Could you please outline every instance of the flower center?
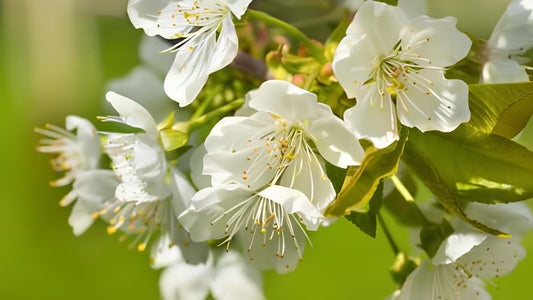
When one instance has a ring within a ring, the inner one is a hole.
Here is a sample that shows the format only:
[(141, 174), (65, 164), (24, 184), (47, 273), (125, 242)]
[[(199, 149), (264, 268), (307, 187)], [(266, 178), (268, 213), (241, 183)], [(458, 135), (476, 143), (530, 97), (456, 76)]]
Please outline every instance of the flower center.
[[(191, 5), (178, 4), (174, 7), (169, 7), (159, 11), (160, 21), (157, 25), (158, 28), (175, 28), (182, 31), (176, 33), (172, 38), (184, 38), (189, 39), (193, 36), (200, 34), (207, 31), (216, 30), (219, 26), (224, 16), (229, 12), (229, 8), (217, 1), (209, 0), (197, 0)], [(191, 31), (190, 26), (197, 27), (197, 29)], [(177, 47), (173, 47), (175, 50)]]
[[(227, 236), (219, 245), (226, 244), (227, 249), (229, 249), (230, 243), (235, 234), (242, 229), (250, 234), (250, 241), (247, 250), (249, 252), (253, 251), (254, 244), (260, 243), (263, 248), (271, 241), (277, 240), (277, 245), (275, 252), (275, 257), (284, 258), (287, 249), (296, 249), (300, 258), (302, 257), (302, 252), (296, 237), (296, 231), (301, 231), (305, 237), (307, 236), (296, 214), (288, 214), (282, 206), (274, 201), (254, 194), (245, 200), (240, 202), (222, 214), (211, 222), (211, 226), (220, 221), (224, 218), (226, 223), (225, 228), (225, 233)], [(289, 236), (293, 241), (294, 245), (292, 245), (286, 240)]]
[(121, 182), (117, 188), (115, 194), (116, 198), (122, 202), (129, 202), (134, 201), (139, 203), (142, 202), (148, 202), (157, 200), (157, 197), (146, 192), (147, 183), (139, 177), (136, 170), (135, 153), (136, 144), (138, 143), (137, 138), (134, 134), (122, 134), (120, 135), (110, 135), (107, 144), (105, 145), (105, 149), (112, 161), (112, 166), (115, 174)]
[[(414, 52), (424, 44), (430, 41), (429, 37), (416, 42), (412, 45), (402, 46), (402, 40), (399, 41), (389, 55), (381, 54), (375, 57), (371, 63), (372, 69), (368, 79), (363, 84), (370, 84), (375, 83), (378, 92), (381, 97), (381, 107), (383, 110), (383, 99), (388, 93), (391, 97), (391, 100), (395, 103), (399, 103), (406, 113), (410, 113), (405, 103), (412, 103), (407, 93), (410, 88), (428, 96), (432, 95), (438, 98), (438, 96), (433, 90), (434, 82), (428, 78), (422, 70), (430, 69), (435, 70), (443, 70), (442, 67), (431, 66), (431, 61)], [(432, 118), (425, 116), (429, 119)]]
[(77, 141), (76, 135), (64, 129), (47, 123), (46, 129), (36, 128), (35, 131), (49, 138), (40, 140), (40, 144), (37, 148), (37, 151), (45, 153), (58, 153), (57, 157), (50, 160), (53, 170), (57, 172), (66, 172), (64, 177), (49, 183), (54, 186), (62, 186), (71, 183), (75, 178), (75, 173), (77, 169), (85, 168), (87, 163), (84, 160), (83, 150)]
[(141, 252), (145, 250), (147, 245), (153, 235), (160, 227), (161, 223), (167, 221), (163, 212), (170, 210), (168, 199), (159, 201), (147, 202), (137, 204), (130, 202), (125, 203), (118, 201), (112, 203), (102, 210), (93, 214), (92, 216), (94, 220), (100, 216), (109, 222), (107, 229), (108, 234), (114, 234), (117, 230), (121, 230), (125, 234), (120, 237), (121, 242), (131, 237), (134, 237), (130, 245), (132, 247), (136, 246), (137, 250)]

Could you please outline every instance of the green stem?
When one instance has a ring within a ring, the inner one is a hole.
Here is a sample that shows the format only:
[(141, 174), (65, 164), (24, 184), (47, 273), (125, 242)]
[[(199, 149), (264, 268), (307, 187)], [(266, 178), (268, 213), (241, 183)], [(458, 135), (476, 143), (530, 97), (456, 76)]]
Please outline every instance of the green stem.
[(217, 86), (210, 94), (199, 106), (196, 110), (191, 117), (191, 119), (195, 119), (203, 115), (211, 103), (212, 103), (216, 96), (222, 92), (222, 86)]
[(189, 133), (193, 130), (204, 125), (215, 118), (219, 118), (224, 115), (241, 107), (244, 103), (244, 99), (241, 98), (233, 101), (227, 104), (205, 114), (199, 117), (192, 119), (187, 122), (183, 123), (177, 123), (173, 125), (172, 129), (178, 130)]
[(413, 202), (414, 201), (414, 197), (412, 196), (408, 190), (403, 184), (399, 178), (395, 175), (394, 174), (391, 178), (392, 181), (399, 193), (403, 196), (405, 200), (409, 202)]
[(397, 245), (394, 241), (380, 213), (378, 211), (377, 216), (377, 218), (390, 245), (395, 255), (398, 255), (399, 251), (399, 247)]
[(273, 17), (265, 13), (248, 9), (246, 15), (248, 18), (263, 21), (267, 24), (275, 26), (281, 28), (285, 31), (290, 35), (297, 39), (308, 48), (311, 54), (319, 63), (324, 64), (328, 61), (324, 56), (323, 52), (323, 48), (317, 45), (303, 33), (295, 27), (283, 21)]

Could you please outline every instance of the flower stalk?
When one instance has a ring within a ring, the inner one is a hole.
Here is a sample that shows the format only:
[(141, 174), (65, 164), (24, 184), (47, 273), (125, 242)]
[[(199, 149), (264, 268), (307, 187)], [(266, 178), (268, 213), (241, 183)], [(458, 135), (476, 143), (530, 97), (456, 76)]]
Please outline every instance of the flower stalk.
[(262, 21), (270, 25), (278, 27), (282, 29), (287, 33), (297, 39), (308, 48), (310, 52), (312, 57), (316, 59), (320, 64), (325, 64), (327, 61), (323, 53), (323, 48), (317, 45), (309, 38), (297, 28), (265, 13), (249, 9), (246, 14), (248, 18)]

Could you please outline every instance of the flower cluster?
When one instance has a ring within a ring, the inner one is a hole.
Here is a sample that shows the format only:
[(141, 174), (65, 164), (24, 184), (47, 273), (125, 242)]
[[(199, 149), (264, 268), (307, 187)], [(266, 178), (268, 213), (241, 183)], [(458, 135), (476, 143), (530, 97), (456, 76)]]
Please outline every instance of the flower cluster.
[[(252, 0), (129, 0), (127, 11), (132, 24), (154, 38), (144, 38), (141, 48), (142, 65), (125, 78), (112, 81), (105, 99), (117, 114), (98, 118), (112, 129), (100, 129), (81, 117), (68, 116), (65, 129), (50, 125), (35, 131), (46, 136), (36, 150), (59, 155), (52, 160), (53, 169), (65, 175), (51, 184), (58, 186), (72, 184), (72, 190), (59, 202), (63, 207), (76, 201), (68, 222), (79, 236), (98, 218), (107, 223), (108, 234), (119, 233), (141, 252), (150, 247), (150, 264), (155, 268), (164, 268), (160, 280), (161, 294), (164, 299), (264, 299), (260, 270), (274, 269), (279, 273), (292, 272), (303, 257), (306, 244), (312, 242), (308, 234), (345, 216), (369, 235), (373, 235), (378, 221), (382, 201), (395, 217), (411, 219), (406, 226), (420, 227), (420, 258), (399, 250), (392, 237), (387, 236), (395, 252), (405, 259), (395, 265), (397, 289), (393, 299), (490, 299), (482, 280), (509, 274), (526, 252), (519, 244), (521, 236), (532, 227), (533, 216), (524, 203), (489, 205), (485, 203), (522, 201), (533, 194), (533, 188), (525, 175), (533, 171), (533, 153), (511, 140), (524, 126), (505, 123), (507, 109), (526, 98), (509, 94), (495, 95), (507, 103), (477, 100), (497, 88), (493, 85), (478, 85), (471, 91), (468, 79), (475, 77), (486, 83), (528, 81), (526, 52), (531, 46), (533, 6), (529, 0), (513, 1), (480, 53), (471, 48), (472, 40), (457, 29), (455, 17), (435, 19), (408, 9), (414, 5), (403, 0), (398, 7), (375, 1), (339, 1), (346, 8), (357, 11), (345, 23), (345, 36), (337, 28), (323, 45), (312, 41), (296, 28), (266, 14), (249, 9)], [(415, 176), (435, 195), (438, 219), (420, 207), (413, 186), (403, 185)], [(274, 25), (303, 45), (293, 52), (289, 41), (266, 28)], [(477, 54), (481, 57), (466, 78), (460, 76), (464, 62)], [(512, 117), (528, 120), (527, 112), (515, 113)], [(266, 69), (265, 75), (257, 77), (257, 69)], [(533, 87), (520, 85), (527, 95)], [(174, 61), (168, 60), (169, 52), (175, 53)], [(225, 68), (233, 61), (236, 68)]]

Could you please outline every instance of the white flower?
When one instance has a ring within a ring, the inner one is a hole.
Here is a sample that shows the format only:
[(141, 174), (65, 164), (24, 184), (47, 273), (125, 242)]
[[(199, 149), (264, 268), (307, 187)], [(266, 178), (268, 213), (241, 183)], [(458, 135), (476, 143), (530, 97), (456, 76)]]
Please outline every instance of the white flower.
[[(189, 206), (192, 197), (196, 191), (192, 185), (176, 167), (167, 163), (164, 152), (158, 141), (158, 131), (155, 121), (148, 111), (136, 102), (110, 91), (106, 96), (111, 105), (119, 113), (120, 117), (106, 117), (102, 120), (124, 123), (130, 126), (142, 129), (143, 133), (120, 134), (116, 133), (108, 133), (108, 141), (105, 148), (112, 161), (113, 169), (120, 182), (115, 192), (116, 201), (108, 204), (99, 214), (109, 222), (108, 233), (113, 233), (118, 230), (123, 231), (126, 237), (130, 236), (134, 237), (133, 245), (137, 245), (139, 252), (144, 250), (154, 234), (168, 235), (171, 241), (167, 247), (175, 244), (181, 248), (188, 262), (197, 262), (205, 260), (207, 253), (207, 244), (190, 243), (188, 234), (178, 223), (177, 216)], [(164, 243), (161, 239), (158, 244)]]
[(529, 208), (523, 203), (488, 205), (475, 203), (471, 203), (466, 211), (470, 217), (479, 217), (480, 222), (515, 234), (514, 238), (501, 238), (475, 231), (464, 222), (454, 222), (455, 232), (444, 241), (431, 261), (425, 261), (414, 271), (410, 274), (402, 287), (401, 292), (397, 300), (418, 299), (430, 300), (445, 299), (453, 300), (470, 299), (491, 299), (490, 295), (485, 291), (483, 279), (503, 276), (511, 272), (519, 261), (525, 257), (525, 251), (519, 244), (521, 235), (531, 229), (533, 224), (533, 216)]
[[(118, 183), (112, 171), (97, 169), (101, 154), (100, 149), (100, 137), (96, 133), (94, 126), (88, 120), (75, 116), (67, 116), (66, 121), (66, 130), (53, 125), (47, 125), (46, 129), (37, 129), (35, 130), (49, 138), (41, 140), (37, 150), (41, 152), (60, 154), (51, 161), (54, 171), (65, 172), (65, 176), (50, 183), (55, 186), (62, 186), (73, 183), (72, 190), (60, 200), (60, 206), (66, 206), (76, 201), (68, 220), (69, 224), (73, 229), (74, 234), (78, 236), (85, 232), (92, 224), (101, 209), (105, 207), (106, 203), (114, 198), (114, 191)], [(76, 133), (72, 133), (75, 129)]]
[(468, 107), (468, 87), (463, 81), (444, 79), (444, 68), (456, 63), (468, 53), (471, 43), (467, 36), (456, 30), (454, 18), (433, 19), (426, 16), (420, 16), (409, 20), (400, 8), (368, 0), (361, 6), (347, 30), (347, 35), (338, 46), (332, 64), (334, 72), (349, 98), (357, 97), (357, 104), (345, 112), (344, 119), (357, 136), (370, 139), (377, 147), (385, 147), (398, 139), (397, 118), (407, 127), (416, 127), (422, 131), (432, 130), (451, 131), (461, 123), (469, 120), (470, 114)]
[(355, 136), (351, 134), (341, 120), (335, 116), (327, 105), (317, 102), (315, 95), (284, 81), (271, 80), (263, 83), (258, 90), (250, 92), (249, 106), (257, 112), (248, 117), (226, 117), (215, 125), (205, 142), (207, 153), (204, 159), (203, 173), (211, 176), (213, 186), (230, 183), (235, 183), (251, 190), (258, 190), (267, 185), (280, 185), (299, 190), (304, 193), (318, 210), (324, 209), (335, 197), (335, 192), (324, 168), (322, 157), (332, 164), (342, 168), (352, 165), (358, 165), (363, 157), (364, 153)]
[(202, 189), (193, 198), (192, 206), (179, 217), (179, 221), (190, 233), (193, 240), (197, 242), (214, 239), (224, 239), (220, 244), (227, 244), (228, 249), (233, 238), (240, 233), (245, 244), (248, 257), (261, 269), (270, 269), (274, 267), (280, 273), (284, 273), (294, 270), (298, 262), (302, 258), (307, 236), (301, 223), (305, 224), (306, 230), (317, 230), (320, 222), (323, 218), (320, 212), (312, 205), (304, 194), (297, 190), (275, 185), (258, 192), (246, 190), (234, 185)]
[(223, 238), (228, 247), (234, 236), (242, 233), (250, 259), (263, 268), (275, 267), (280, 274), (293, 270), (302, 256), (306, 235), (303, 224), (307, 230), (315, 230), (324, 219), (322, 212), (335, 197), (335, 190), (327, 176), (321, 155), (332, 164), (345, 168), (350, 165), (357, 165), (362, 159), (364, 153), (356, 138), (350, 133), (341, 120), (334, 116), (329, 107), (316, 101), (315, 95), (284, 81), (268, 81), (257, 90), (249, 94), (249, 106), (257, 112), (247, 117), (227, 117), (217, 123), (205, 141), (207, 153), (204, 157), (203, 173), (210, 176), (213, 187), (200, 190), (193, 198), (192, 206), (179, 217), (180, 221), (191, 233), (191, 238), (196, 241)]
[(165, 180), (167, 173), (167, 167), (164, 152), (158, 142), (158, 136), (157, 125), (149, 112), (136, 102), (110, 91), (105, 97), (119, 113), (121, 117), (107, 117), (102, 119), (106, 121), (113, 121), (127, 124), (144, 130), (144, 133), (134, 134), (120, 134), (112, 133), (108, 135), (108, 139), (105, 149), (113, 163), (113, 169), (121, 182), (116, 191), (116, 198), (123, 202), (148, 202), (163, 199), (170, 194), (170, 189), (166, 187)]
[(509, 5), (507, 9), (496, 25), (486, 46), (485, 58), (486, 60), (483, 65), (481, 82), (486, 83), (500, 83), (529, 81), (529, 77), (526, 71), (526, 67), (520, 65), (528, 62), (530, 60), (521, 56), (533, 46), (533, 2), (530, 0), (514, 0)]
[(231, 250), (229, 253), (222, 253), (215, 264), (212, 254), (205, 264), (190, 265), (179, 259), (163, 271), (160, 278), (160, 288), (163, 299), (168, 300), (177, 300), (181, 299), (196, 300), (204, 300), (210, 293), (215, 299), (222, 300), (244, 299), (255, 300), (265, 299), (262, 289), (262, 278), (261, 274), (244, 260), (241, 255)]
[(453, 261), (448, 263), (439, 263), (434, 257), (433, 262), (425, 261), (414, 271), (408, 277), (403, 286), (398, 300), (410, 300), (414, 299), (435, 300), (446, 299), (450, 300), (473, 299), (491, 299), (489, 294), (484, 289), (484, 282), (480, 279), (487, 279), (504, 275), (512, 271), (518, 261), (525, 257), (525, 251), (513, 239), (505, 239), (489, 236), (481, 243), (477, 245), (470, 240), (455, 239), (454, 244), (448, 246), (453, 247), (461, 247), (470, 248), (470, 250)]
[(131, 21), (136, 28), (143, 28), (148, 36), (159, 35), (167, 39), (184, 38), (168, 50), (176, 53), (176, 58), (165, 80), (164, 89), (168, 96), (183, 106), (190, 104), (196, 97), (207, 80), (208, 75), (228, 65), (236, 56), (238, 49), (238, 40), (232, 19), (232, 14), (239, 18), (244, 14), (251, 0), (185, 0), (181, 1), (173, 0), (130, 0), (128, 4), (128, 13)]
[[(47, 124), (45, 129), (36, 128), (35, 131), (47, 137), (46, 139), (41, 139), (40, 144), (35, 150), (45, 153), (56, 153), (59, 155), (50, 161), (54, 171), (59, 172), (65, 172), (64, 177), (52, 182), (51, 185), (58, 186), (63, 186), (75, 181), (77, 170), (84, 170), (97, 169), (101, 154), (100, 147), (100, 139), (95, 130), (94, 126), (86, 119), (76, 116), (71, 115), (66, 117), (66, 130), (55, 125)], [(76, 133), (71, 132), (76, 130)]]

